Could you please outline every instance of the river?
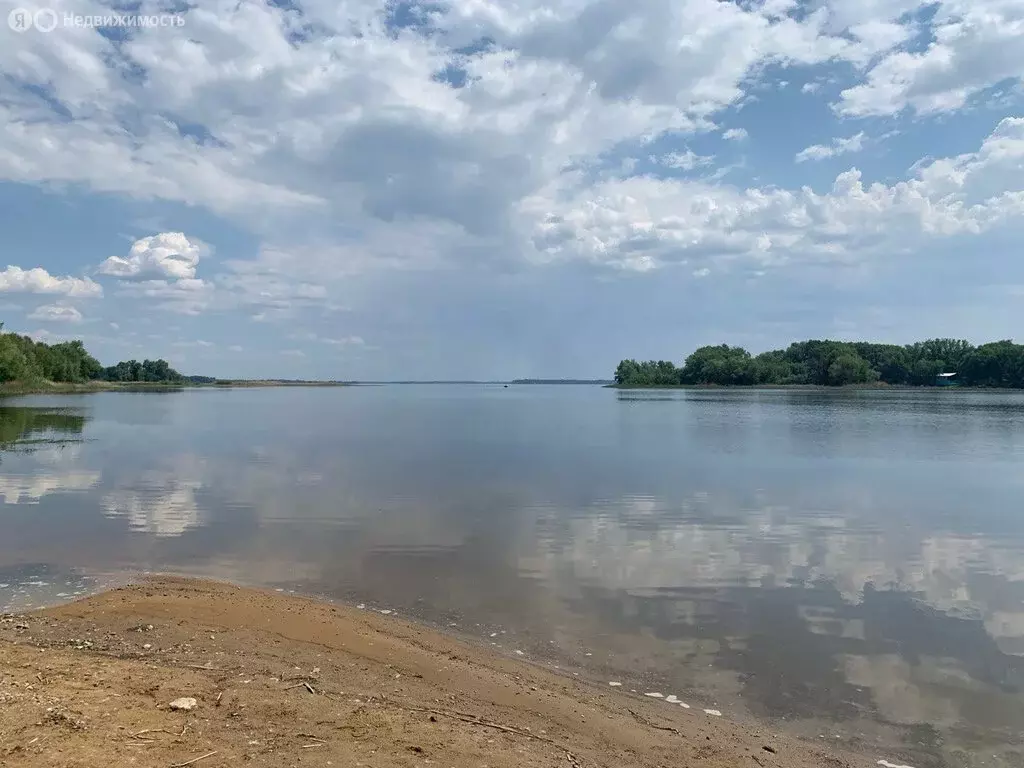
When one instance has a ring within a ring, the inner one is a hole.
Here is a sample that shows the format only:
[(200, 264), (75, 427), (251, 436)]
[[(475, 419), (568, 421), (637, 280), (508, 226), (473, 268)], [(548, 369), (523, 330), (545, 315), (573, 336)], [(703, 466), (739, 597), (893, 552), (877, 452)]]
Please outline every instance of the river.
[(620, 391), (593, 386), (397, 385), (335, 388), (282, 388), (24, 397), (0, 402), (0, 609), (17, 609), (69, 599), (146, 570), (175, 571), (339, 599), (436, 624), (483, 643), (638, 693), (659, 692), (736, 718), (758, 718), (790, 731), (926, 766), (1020, 766), (1024, 758), (1024, 393), (966, 391), (825, 391), (783, 390)]

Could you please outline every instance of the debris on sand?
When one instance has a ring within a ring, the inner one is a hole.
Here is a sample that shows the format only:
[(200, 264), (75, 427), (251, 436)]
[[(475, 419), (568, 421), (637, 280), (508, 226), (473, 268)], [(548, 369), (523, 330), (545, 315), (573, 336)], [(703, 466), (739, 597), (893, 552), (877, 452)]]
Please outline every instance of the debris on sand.
[[(0, 763), (35, 768), (67, 764), (71, 753), (80, 765), (224, 768), (230, 765), (420, 765), (430, 768), (477, 765), (484, 754), (490, 768), (542, 765), (566, 768), (662, 768), (668, 765), (769, 767), (767, 743), (785, 757), (786, 768), (876, 768), (877, 753), (853, 759), (833, 745), (811, 746), (782, 734), (772, 741), (742, 722), (714, 721), (680, 711), (666, 694), (644, 699), (644, 687), (633, 694), (609, 672), (591, 682), (528, 661), (535, 646), (518, 643), (497, 652), (368, 609), (363, 612), (340, 610), (319, 601), (212, 582), (163, 576), (0, 624)], [(30, 624), (31, 642), (13, 625)], [(75, 649), (91, 643), (89, 654)], [(125, 629), (142, 626), (142, 635)]]

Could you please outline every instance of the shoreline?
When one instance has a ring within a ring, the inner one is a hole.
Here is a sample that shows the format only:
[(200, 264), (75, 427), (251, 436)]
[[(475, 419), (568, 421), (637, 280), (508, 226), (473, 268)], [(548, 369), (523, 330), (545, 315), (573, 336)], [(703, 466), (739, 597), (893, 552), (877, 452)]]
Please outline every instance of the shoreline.
[[(311, 598), (176, 576), (155, 576), (138, 583), (51, 608), (3, 618), (0, 622), (0, 762), (34, 767), (67, 764), (61, 754), (74, 753), (85, 764), (179, 765), (194, 758), (201, 768), (245, 762), (252, 765), (424, 765), (427, 760), (442, 766), (657, 766), (835, 768), (906, 762), (889, 755), (843, 753), (780, 733), (770, 724), (739, 722), (672, 701), (560, 674), (524, 657), (511, 657), (404, 619)], [(192, 711), (171, 711), (169, 703), (184, 696), (197, 700)]]
[(1023, 390), (1012, 388), (956, 385), (940, 386), (872, 383), (868, 384), (830, 385), (810, 384), (756, 384), (746, 385), (712, 384), (645, 385), (623, 384), (607, 384), (604, 388), (620, 390), (691, 390), (706, 391), (729, 390), (784, 390), (807, 391), (967, 391), (994, 392), (1018, 392)]
[(147, 393), (176, 392), (186, 390), (279, 387), (343, 387), (352, 385), (345, 382), (317, 381), (257, 380), (222, 380), (224, 381), (202, 383), (190, 382), (117, 382), (95, 381), (77, 383), (63, 382), (46, 382), (26, 384), (11, 382), (0, 384), (0, 398), (42, 394), (85, 394), (103, 392), (122, 392)]

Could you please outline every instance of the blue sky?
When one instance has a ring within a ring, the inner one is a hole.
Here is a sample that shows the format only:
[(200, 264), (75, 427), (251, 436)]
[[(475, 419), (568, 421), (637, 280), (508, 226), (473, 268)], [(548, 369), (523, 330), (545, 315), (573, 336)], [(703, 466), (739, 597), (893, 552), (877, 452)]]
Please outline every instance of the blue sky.
[[(1024, 291), (1024, 6), (1017, 0), (814, 0), (630, 0), (455, 0), (425, 4), (337, 1), (118, 5), (121, 13), (176, 14), (172, 23), (133, 29), (72, 25), (64, 14), (110, 15), (103, 2), (54, 0), (55, 30), (0, 28), (0, 317), (8, 328), (48, 340), (81, 337), (102, 361), (162, 356), (189, 373), (355, 379), (609, 375), (621, 357), (681, 359), (698, 344), (728, 342), (759, 351), (811, 336), (904, 342), (947, 334), (979, 341), (1013, 337), (1022, 324)], [(3, 0), (0, 19), (16, 7)]]

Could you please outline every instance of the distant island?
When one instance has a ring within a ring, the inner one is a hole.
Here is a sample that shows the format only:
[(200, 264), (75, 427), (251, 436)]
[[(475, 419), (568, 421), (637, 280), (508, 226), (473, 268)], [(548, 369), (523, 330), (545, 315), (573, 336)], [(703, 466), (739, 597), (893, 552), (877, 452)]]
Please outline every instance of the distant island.
[(525, 379), (515, 379), (510, 383), (518, 385), (608, 385), (614, 382), (609, 379), (541, 379), (527, 378)]
[(622, 360), (615, 371), (614, 386), (623, 387), (728, 386), (846, 386), (854, 385), (945, 386), (1024, 388), (1024, 346), (1005, 340), (974, 346), (966, 340), (940, 338), (904, 345), (826, 340), (810, 340), (793, 343), (789, 347), (753, 355), (743, 348), (725, 345), (705, 346), (694, 351), (680, 367), (669, 361)]

